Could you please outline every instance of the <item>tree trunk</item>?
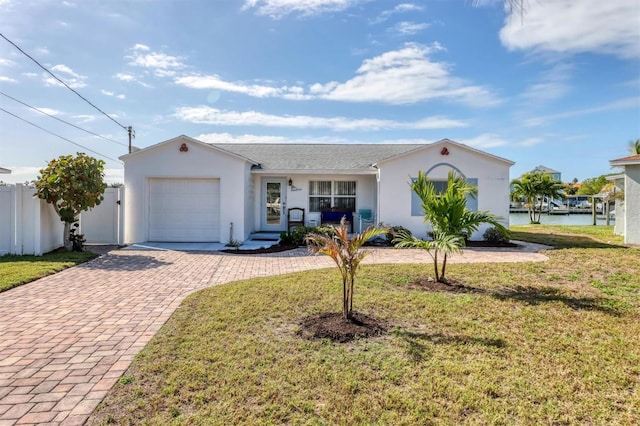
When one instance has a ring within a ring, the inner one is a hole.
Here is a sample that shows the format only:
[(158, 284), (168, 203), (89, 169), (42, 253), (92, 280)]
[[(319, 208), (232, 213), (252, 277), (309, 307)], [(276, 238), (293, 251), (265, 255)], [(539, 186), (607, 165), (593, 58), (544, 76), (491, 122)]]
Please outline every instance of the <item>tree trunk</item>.
[(348, 320), (350, 316), (349, 314), (348, 307), (348, 294), (347, 283), (345, 279), (343, 279), (343, 319)]
[(445, 276), (447, 259), (447, 253), (445, 253), (443, 258), (443, 262), (442, 269), (440, 276), (438, 279), (439, 282), (446, 282)]
[(67, 222), (64, 222), (64, 226), (63, 237), (64, 248), (68, 251), (73, 251), (73, 244), (70, 238), (71, 223)]

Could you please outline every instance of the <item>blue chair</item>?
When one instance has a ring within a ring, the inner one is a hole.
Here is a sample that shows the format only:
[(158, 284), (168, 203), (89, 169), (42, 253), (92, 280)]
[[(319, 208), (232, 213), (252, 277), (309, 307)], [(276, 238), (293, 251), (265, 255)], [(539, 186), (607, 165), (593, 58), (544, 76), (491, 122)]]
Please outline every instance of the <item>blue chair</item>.
[(373, 225), (375, 221), (373, 215), (373, 213), (371, 209), (359, 209), (358, 211), (359, 223), (359, 232), (362, 233), (363, 229), (363, 225), (364, 225), (365, 230), (368, 225)]

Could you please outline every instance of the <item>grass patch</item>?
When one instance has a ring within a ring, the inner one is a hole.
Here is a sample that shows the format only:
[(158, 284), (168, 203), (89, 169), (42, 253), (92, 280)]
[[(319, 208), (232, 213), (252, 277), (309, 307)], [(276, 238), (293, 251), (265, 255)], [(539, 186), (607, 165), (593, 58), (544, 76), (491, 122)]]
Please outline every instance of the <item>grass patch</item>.
[(308, 315), (340, 310), (341, 286), (337, 271), (327, 269), (237, 282), (200, 291), (187, 298), (98, 407), (88, 424), (579, 424), (636, 424), (640, 423), (640, 323), (638, 249), (611, 247), (552, 249), (545, 263), (450, 265), (449, 276), (476, 290), (470, 293), (434, 293), (412, 288), (411, 283), (431, 273), (431, 265), (364, 265), (356, 283), (355, 310), (394, 324), (393, 330), (385, 336), (343, 344), (302, 339), (296, 335), (301, 319)]
[(19, 286), (78, 264), (95, 258), (97, 255), (90, 252), (67, 252), (62, 249), (39, 256), (23, 255), (25, 256), (8, 255), (0, 256), (0, 292)]
[(613, 226), (587, 226), (565, 225), (553, 225), (535, 224), (533, 225), (520, 225), (510, 227), (511, 238), (515, 240), (520, 240), (549, 245), (559, 249), (570, 248), (609, 248), (613, 246), (624, 246), (624, 237), (620, 235), (613, 235)]

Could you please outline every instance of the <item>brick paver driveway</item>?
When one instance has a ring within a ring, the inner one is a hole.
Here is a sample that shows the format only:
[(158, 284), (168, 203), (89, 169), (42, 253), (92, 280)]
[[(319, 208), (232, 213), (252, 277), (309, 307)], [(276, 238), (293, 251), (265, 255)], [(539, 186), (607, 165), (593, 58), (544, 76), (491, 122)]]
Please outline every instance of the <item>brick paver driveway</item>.
[[(92, 261), (0, 294), (0, 425), (45, 423), (56, 424), (83, 424), (93, 410), (128, 367), (133, 358), (159, 329), (187, 295), (198, 289), (235, 280), (332, 266), (331, 260), (321, 256), (309, 256), (303, 249), (269, 255), (233, 255), (211, 252), (147, 251), (120, 250), (111, 252)], [(523, 261), (539, 261), (547, 258), (530, 250), (467, 250), (464, 255), (452, 257), (452, 262)], [(431, 262), (425, 252), (411, 250), (376, 249), (366, 262), (373, 263)]]

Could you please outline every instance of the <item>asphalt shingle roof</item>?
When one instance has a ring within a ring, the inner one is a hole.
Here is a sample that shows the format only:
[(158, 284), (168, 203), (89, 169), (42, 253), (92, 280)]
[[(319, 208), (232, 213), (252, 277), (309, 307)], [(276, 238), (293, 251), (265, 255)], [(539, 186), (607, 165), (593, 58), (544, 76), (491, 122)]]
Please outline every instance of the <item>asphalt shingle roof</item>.
[(308, 170), (351, 170), (358, 171), (372, 170), (372, 164), (428, 146), (428, 144), (239, 144), (225, 143), (211, 145), (249, 159), (260, 164), (264, 170), (297, 170), (301, 171)]

